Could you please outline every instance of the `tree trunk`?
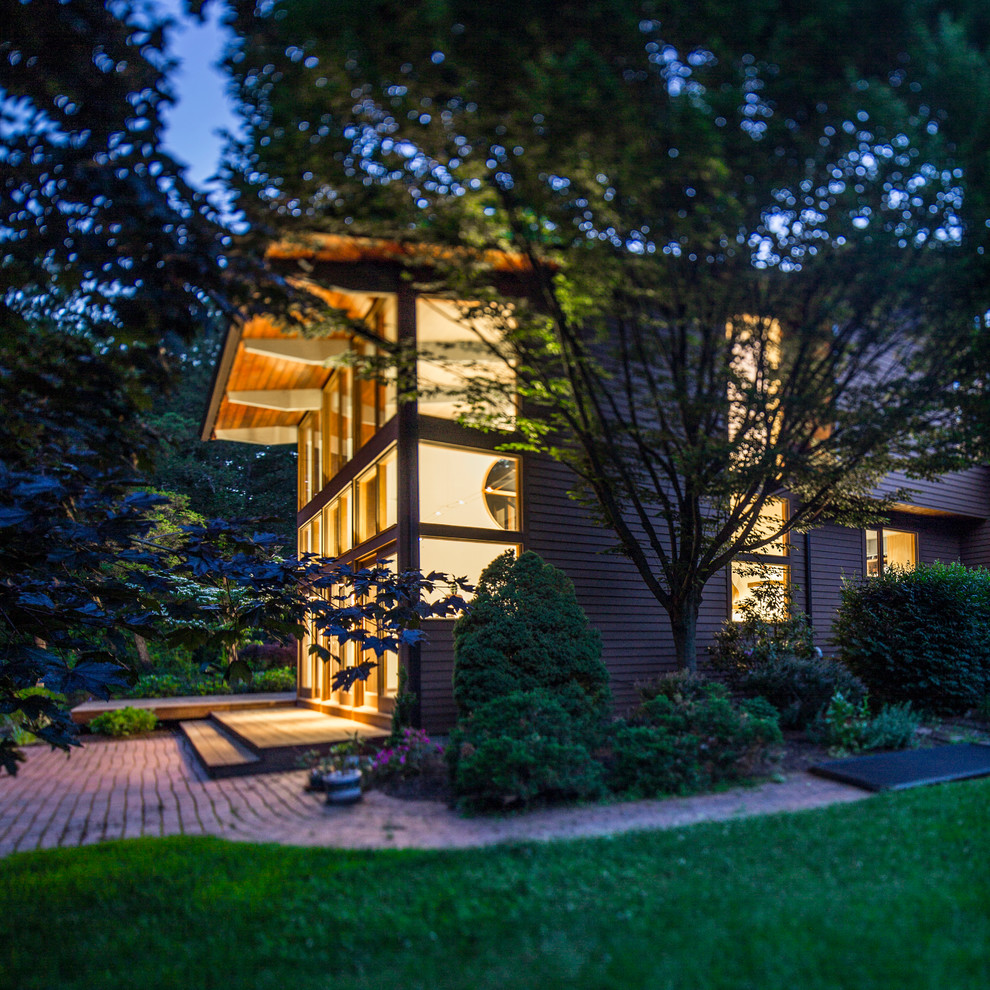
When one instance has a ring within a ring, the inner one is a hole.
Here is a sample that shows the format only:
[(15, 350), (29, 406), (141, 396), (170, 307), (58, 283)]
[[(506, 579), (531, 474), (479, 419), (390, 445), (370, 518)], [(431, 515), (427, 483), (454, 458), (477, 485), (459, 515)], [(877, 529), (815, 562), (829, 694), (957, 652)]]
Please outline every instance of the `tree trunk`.
[(133, 634), (138, 657), (138, 668), (143, 672), (151, 672), (153, 668), (153, 663), (149, 654), (145, 638), (135, 633)]
[(697, 627), (700, 603), (700, 595), (692, 594), (683, 599), (676, 599), (672, 601), (669, 614), (675, 649), (677, 669), (694, 672), (697, 668), (697, 653), (696, 649)]

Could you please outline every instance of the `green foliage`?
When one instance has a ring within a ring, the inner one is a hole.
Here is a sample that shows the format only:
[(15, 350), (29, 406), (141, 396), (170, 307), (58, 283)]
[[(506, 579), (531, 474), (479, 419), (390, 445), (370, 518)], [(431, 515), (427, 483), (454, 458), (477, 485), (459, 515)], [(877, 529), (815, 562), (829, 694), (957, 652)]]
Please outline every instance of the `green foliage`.
[[(495, 322), (496, 351), (514, 370), (521, 402), (516, 447), (548, 454), (574, 468), (578, 487), (669, 615), (679, 666), (694, 667), (698, 607), (704, 588), (739, 552), (759, 552), (786, 529), (879, 517), (875, 483), (890, 469), (943, 467), (966, 457), (956, 427), (983, 409), (990, 326), (979, 318), (986, 308), (990, 129), (973, 125), (973, 107), (990, 103), (986, 20), (965, 5), (877, 0), (818, 7), (781, 1), (643, 4), (537, 1), (493, 15), (487, 3), (264, 4), (227, 0), (235, 42), (226, 59), (245, 135), (227, 157), (240, 208), (259, 223), (301, 240), (311, 230), (516, 251), (528, 262), (509, 301), (484, 252), (452, 254), (434, 278)], [(759, 512), (783, 490), (796, 494), (789, 520), (764, 532)], [(485, 423), (477, 375), (463, 392), (469, 418)], [(967, 417), (946, 416), (947, 399), (978, 398)]]
[(838, 756), (874, 749), (885, 749), (894, 750), (908, 748), (915, 745), (915, 732), (921, 721), (920, 716), (913, 712), (909, 703), (894, 705), (884, 705), (875, 717), (871, 717), (867, 699), (856, 702), (844, 697), (841, 692), (837, 692), (813, 729), (813, 735), (827, 745), (832, 754)]
[(462, 717), (491, 700), (519, 691), (541, 688), (559, 692), (574, 688), (589, 708), (603, 716), (611, 703), (607, 670), (601, 660), (600, 634), (589, 623), (576, 598), (573, 585), (564, 572), (543, 561), (537, 554), (528, 551), (517, 559), (509, 551), (492, 562), (482, 574), (472, 606), (454, 625), (454, 696)]
[(662, 794), (687, 793), (707, 789), (720, 782), (740, 779), (766, 766), (775, 746), (782, 741), (776, 713), (758, 700), (734, 706), (722, 685), (711, 684), (702, 696), (674, 698), (659, 694), (641, 707), (633, 724), (617, 724), (613, 731), (610, 786), (613, 790), (633, 796), (650, 797)]
[(740, 691), (751, 697), (763, 697), (779, 711), (782, 725), (786, 728), (806, 728), (820, 715), (837, 690), (850, 700), (858, 701), (866, 697), (866, 687), (843, 663), (833, 658), (821, 656), (801, 657), (783, 654), (752, 668), (740, 676), (737, 683)]
[(296, 667), (271, 668), (254, 674), (248, 689), (249, 692), (283, 692), (294, 691), (296, 687)]
[(783, 657), (812, 658), (821, 654), (815, 646), (812, 626), (806, 614), (796, 608), (790, 590), (773, 583), (767, 582), (758, 586), (750, 597), (741, 604), (742, 621), (729, 620), (716, 634), (708, 651), (714, 668), (734, 682), (754, 668)]
[(712, 682), (709, 678), (687, 669), (660, 674), (634, 686), (641, 702), (648, 702), (660, 696), (665, 697), (677, 702), (698, 700), (705, 697)]
[(586, 744), (587, 723), (575, 718), (547, 688), (536, 688), (499, 697), (479, 706), (452, 731), (447, 752), (453, 790), (460, 805), (469, 810), (498, 810), (529, 805), (596, 797), (604, 793), (604, 773)]
[(961, 713), (977, 706), (990, 691), (990, 572), (984, 569), (968, 569), (957, 563), (935, 563), (904, 572), (889, 567), (882, 576), (844, 584), (838, 616), (832, 631), (843, 661), (868, 687), (872, 696), (884, 702), (909, 702), (923, 710), (944, 714)]
[(741, 607), (742, 621), (727, 621), (709, 649), (713, 667), (723, 675), (734, 690), (749, 697), (762, 697), (776, 707), (784, 728), (806, 728), (819, 716), (837, 691), (857, 702), (866, 696), (865, 686), (841, 663), (824, 655), (814, 644), (813, 631), (808, 617), (795, 607), (788, 591), (772, 584), (764, 584)]
[(444, 746), (431, 740), (424, 730), (406, 727), (399, 733), (398, 738), (392, 739), (376, 753), (372, 756), (368, 765), (368, 774), (372, 782), (386, 782), (400, 780), (406, 780), (436, 771), (443, 766)]
[(89, 724), (91, 731), (115, 737), (121, 737), (150, 732), (156, 728), (159, 720), (153, 711), (128, 707), (108, 710), (95, 717)]
[(166, 673), (141, 674), (122, 696), (130, 698), (158, 698), (192, 696), (226, 695), (238, 693), (281, 692), (294, 690), (296, 685), (296, 674), (294, 666), (254, 672), (249, 683), (231, 682), (216, 674), (191, 673), (185, 676)]

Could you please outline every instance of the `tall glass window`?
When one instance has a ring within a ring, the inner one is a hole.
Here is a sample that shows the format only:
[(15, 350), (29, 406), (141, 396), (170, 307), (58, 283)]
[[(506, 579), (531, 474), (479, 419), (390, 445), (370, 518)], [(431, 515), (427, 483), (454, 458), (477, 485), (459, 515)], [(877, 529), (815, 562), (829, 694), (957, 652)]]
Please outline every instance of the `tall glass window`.
[[(497, 557), (509, 549), (518, 556), (519, 546), (513, 543), (501, 543), (446, 539), (420, 538), (420, 569), (425, 575), (435, 571), (458, 577), (466, 578), (470, 584), (476, 585), (483, 570)], [(438, 601), (443, 595), (438, 592), (432, 597)], [(463, 596), (469, 600), (473, 595), (469, 593)]]
[(317, 413), (307, 413), (300, 424), (298, 434), (299, 508), (305, 506), (321, 489), (324, 481), (323, 473), (321, 416)]
[[(467, 321), (456, 302), (420, 296), (417, 300), (417, 340), (419, 351), (417, 366), (420, 393), (419, 412), (425, 415), (453, 420), (469, 412), (481, 414), (489, 424), (504, 429), (512, 429), (515, 415), (515, 370), (488, 345), (498, 340), (498, 330), (490, 321), (480, 320)], [(484, 401), (474, 404), (468, 400), (468, 392), (476, 393), (480, 382), (491, 383), (494, 387), (484, 397)]]
[[(779, 586), (784, 590), (789, 586), (791, 573), (788, 561), (788, 534), (785, 533), (761, 549), (742, 555), (730, 565), (730, 610), (733, 621), (741, 621), (744, 615), (742, 607), (753, 599), (756, 591), (767, 586)], [(781, 498), (768, 501), (762, 508), (752, 534), (758, 538), (772, 536), (787, 522), (789, 504)]]

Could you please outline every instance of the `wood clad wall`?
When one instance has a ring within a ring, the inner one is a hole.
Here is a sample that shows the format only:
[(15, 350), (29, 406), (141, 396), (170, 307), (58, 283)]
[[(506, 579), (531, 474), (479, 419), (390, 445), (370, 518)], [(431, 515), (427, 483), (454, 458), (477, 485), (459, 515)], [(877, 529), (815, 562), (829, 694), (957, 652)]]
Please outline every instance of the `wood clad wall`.
[(903, 474), (893, 473), (885, 478), (876, 491), (880, 494), (887, 494), (901, 487), (911, 488), (916, 493), (911, 499), (911, 505), (985, 519), (990, 513), (990, 467), (979, 466), (964, 471), (946, 475), (939, 479), (930, 481), (905, 478)]
[[(616, 543), (615, 535), (594, 521), (586, 509), (566, 496), (573, 477), (567, 468), (544, 457), (526, 457), (523, 474), (526, 546), (569, 574), (580, 602), (592, 624), (602, 634), (603, 656), (611, 675), (616, 708), (620, 713), (636, 702), (634, 683), (675, 667), (673, 644), (666, 614), (648, 591), (635, 567), (624, 557), (608, 552)], [(711, 635), (726, 618), (726, 585), (721, 577), (711, 582), (704, 597), (699, 625), (699, 656), (702, 660)]]
[(446, 733), (456, 721), (457, 713), (452, 692), (453, 658), (452, 620), (428, 620), (423, 627), (428, 640), (421, 645), (421, 715), (422, 727), (430, 734)]
[(973, 567), (981, 566), (990, 568), (990, 520), (984, 520), (967, 528), (961, 539), (961, 560), (966, 566)]
[[(859, 579), (862, 573), (864, 555), (863, 530), (828, 525), (811, 532), (812, 607), (811, 613), (818, 645), (827, 650), (833, 647), (830, 634), (833, 619), (840, 602), (840, 591), (843, 579)], [(908, 513), (890, 513), (889, 528), (911, 531), (918, 534), (918, 554), (920, 563), (930, 564), (936, 561), (949, 562), (961, 560), (966, 534), (972, 531), (972, 520)], [(803, 604), (803, 596), (799, 596), (799, 603)]]
[[(616, 544), (614, 535), (593, 520), (587, 509), (567, 497), (572, 475), (566, 467), (546, 458), (527, 455), (523, 466), (523, 511), (527, 547), (568, 573), (591, 623), (602, 635), (603, 657), (610, 672), (616, 711), (622, 714), (636, 703), (635, 683), (675, 666), (673, 643), (666, 615), (646, 588), (632, 563), (608, 550)], [(862, 575), (864, 547), (862, 530), (829, 525), (813, 531), (807, 541), (802, 534), (793, 534), (790, 567), (798, 606), (807, 609), (810, 565), (810, 610), (818, 644), (827, 652), (834, 647), (829, 638), (844, 579), (856, 579)], [(910, 513), (891, 513), (889, 527), (917, 532), (920, 562), (961, 560), (969, 565), (990, 563), (990, 522)], [(453, 668), (452, 622), (427, 622), (429, 641), (422, 649), (422, 715), (424, 728), (433, 733), (448, 731), (457, 717), (451, 687)], [(698, 629), (698, 660), (704, 666), (709, 644), (728, 616), (728, 575), (722, 573), (711, 580), (704, 595)]]

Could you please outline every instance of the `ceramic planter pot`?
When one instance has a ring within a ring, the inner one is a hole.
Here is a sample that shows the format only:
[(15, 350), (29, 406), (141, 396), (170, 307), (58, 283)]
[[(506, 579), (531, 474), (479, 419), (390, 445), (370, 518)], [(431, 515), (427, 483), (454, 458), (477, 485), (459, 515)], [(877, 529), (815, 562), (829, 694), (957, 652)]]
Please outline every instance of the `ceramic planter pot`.
[(361, 769), (347, 769), (326, 773), (323, 777), (323, 785), (326, 792), (326, 805), (349, 805), (361, 800), (362, 795), (361, 784)]

